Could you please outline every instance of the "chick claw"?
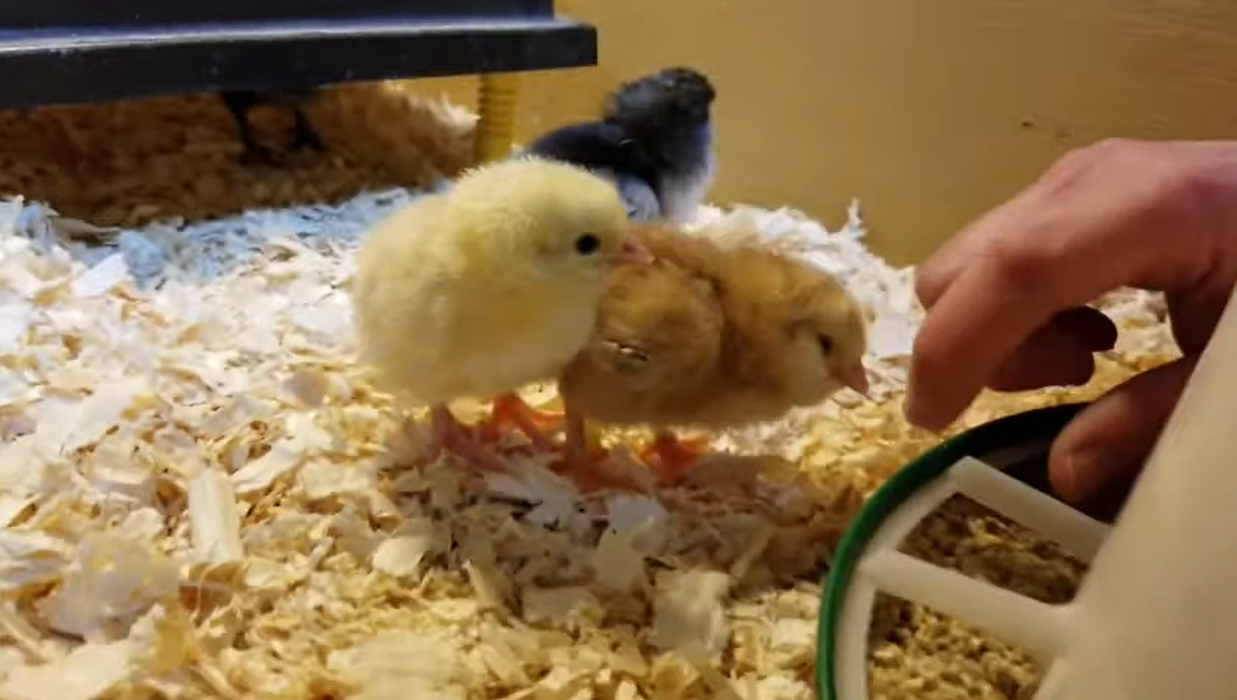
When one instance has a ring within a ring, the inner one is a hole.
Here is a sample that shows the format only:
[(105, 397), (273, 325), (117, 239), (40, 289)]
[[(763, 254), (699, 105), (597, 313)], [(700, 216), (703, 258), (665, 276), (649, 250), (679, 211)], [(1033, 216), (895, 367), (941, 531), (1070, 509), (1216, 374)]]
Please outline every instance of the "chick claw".
[(542, 452), (552, 452), (555, 448), (555, 444), (545, 432), (546, 428), (554, 426), (561, 421), (561, 417), (535, 410), (516, 394), (512, 393), (494, 398), (491, 415), (482, 430), (487, 437), (496, 438), (499, 427), (504, 423), (510, 423), (531, 442), (535, 449)]
[(663, 481), (671, 483), (678, 481), (694, 466), (708, 447), (710, 441), (707, 436), (695, 436), (685, 439), (680, 438), (669, 432), (658, 432), (651, 444), (644, 447), (639, 453), (642, 460), (653, 465)]
[(448, 450), (479, 468), (486, 471), (503, 472), (507, 471), (507, 464), (500, 458), (491, 452), (473, 436), (468, 428), (458, 421), (446, 406), (436, 406), (431, 409), (431, 427), (434, 452), (444, 449)]

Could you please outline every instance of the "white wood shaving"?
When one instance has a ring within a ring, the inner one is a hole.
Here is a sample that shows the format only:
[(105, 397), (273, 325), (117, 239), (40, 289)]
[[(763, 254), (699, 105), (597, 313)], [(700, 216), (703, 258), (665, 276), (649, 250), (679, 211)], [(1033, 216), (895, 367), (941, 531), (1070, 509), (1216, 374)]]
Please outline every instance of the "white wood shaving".
[(403, 522), (390, 536), (375, 547), (371, 559), (371, 564), (375, 570), (397, 577), (412, 577), (418, 574), (424, 561), (427, 556), (444, 552), (448, 546), (445, 536), (438, 524), (426, 517), (418, 517)]
[[(353, 244), (371, 225), (391, 211), (409, 203), (418, 194), (404, 187), (364, 193), (337, 205), (314, 205), (285, 209), (253, 210), (234, 216), (188, 224), (177, 220), (155, 222), (138, 229), (99, 227), (63, 216), (42, 202), (28, 203), (18, 196), (0, 203), (0, 228), (35, 241), (44, 249), (60, 245), (92, 268), (74, 283), (81, 295), (98, 294), (127, 275), (140, 288), (155, 286), (172, 279), (204, 280), (215, 278), (260, 257), (262, 250), (287, 238), (326, 249), (338, 244)], [(102, 245), (81, 242), (83, 230), (92, 233), (91, 240), (103, 240)]]
[(0, 687), (0, 696), (14, 700), (91, 700), (101, 697), (109, 690), (126, 680), (131, 671), (130, 664), (134, 651), (132, 642), (123, 640), (106, 644), (87, 645), (79, 648), (61, 660), (40, 666), (25, 666), (12, 670)]
[(648, 554), (635, 546), (633, 535), (639, 532), (607, 530), (600, 538), (591, 558), (591, 564), (596, 583), (605, 590), (621, 593), (629, 593), (639, 586), (642, 587), (648, 584), (646, 562)]
[(240, 535), (241, 519), (235, 493), (225, 472), (217, 469), (209, 468), (201, 471), (188, 482), (187, 504), (195, 562), (213, 567), (242, 564), (244, 560), (244, 551)]
[(430, 631), (398, 631), (384, 633), (353, 648), (332, 653), (327, 662), (329, 668), (365, 690), (353, 697), (359, 700), (404, 700), (408, 698), (435, 700), (464, 700), (467, 696), (469, 670), (460, 660), (459, 641), (447, 634)]
[(688, 570), (665, 572), (659, 577), (654, 605), (652, 640), (655, 645), (664, 650), (702, 649), (717, 660), (729, 638), (729, 631), (722, 604), (729, 592), (732, 582), (728, 574), (715, 571)]

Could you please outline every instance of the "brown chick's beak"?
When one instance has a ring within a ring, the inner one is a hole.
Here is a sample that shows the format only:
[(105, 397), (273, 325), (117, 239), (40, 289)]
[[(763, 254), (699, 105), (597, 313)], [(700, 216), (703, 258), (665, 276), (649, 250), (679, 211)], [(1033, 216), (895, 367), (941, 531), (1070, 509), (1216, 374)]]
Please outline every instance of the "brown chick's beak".
[(651, 263), (654, 259), (650, 251), (633, 237), (627, 237), (624, 240), (619, 251), (611, 258), (610, 262), (615, 265), (630, 264), (644, 264)]
[(848, 387), (866, 397), (869, 397), (869, 384), (866, 369), (862, 363), (857, 363), (840, 372), (838, 376), (841, 380), (844, 386)]

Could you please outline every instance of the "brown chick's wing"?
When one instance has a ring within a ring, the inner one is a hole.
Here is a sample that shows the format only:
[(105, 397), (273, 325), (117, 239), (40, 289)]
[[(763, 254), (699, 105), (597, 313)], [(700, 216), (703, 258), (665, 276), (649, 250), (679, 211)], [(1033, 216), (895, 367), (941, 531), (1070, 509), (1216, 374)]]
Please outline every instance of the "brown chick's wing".
[(589, 418), (620, 424), (646, 423), (669, 424), (692, 418), (702, 390), (706, 391), (717, 370), (725, 321), (710, 279), (667, 258), (655, 241), (642, 240), (659, 259), (654, 265), (625, 267), (613, 273), (600, 304), (593, 337), (583, 350), (570, 362), (559, 380), (565, 405)]

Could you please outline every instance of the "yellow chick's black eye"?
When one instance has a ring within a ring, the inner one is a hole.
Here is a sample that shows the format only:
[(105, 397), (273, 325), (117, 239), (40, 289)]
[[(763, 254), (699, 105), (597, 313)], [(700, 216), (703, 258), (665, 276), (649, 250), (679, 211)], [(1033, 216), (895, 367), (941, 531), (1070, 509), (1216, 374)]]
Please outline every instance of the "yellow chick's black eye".
[(601, 246), (601, 239), (595, 234), (588, 233), (581, 235), (574, 240), (574, 248), (576, 252), (582, 255), (590, 255), (598, 251)]
[(817, 341), (822, 352), (828, 354), (832, 352), (834, 348), (834, 341), (829, 335), (817, 335)]

